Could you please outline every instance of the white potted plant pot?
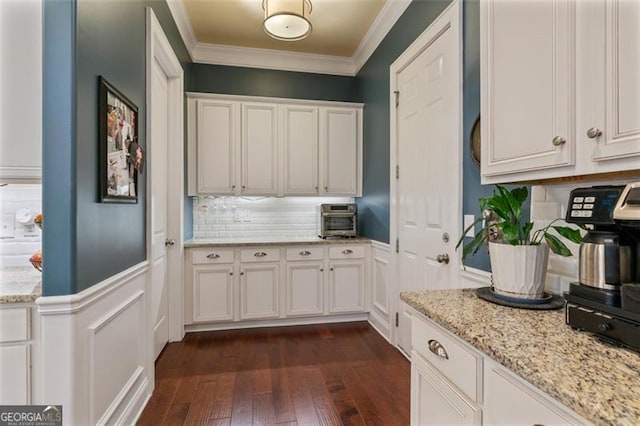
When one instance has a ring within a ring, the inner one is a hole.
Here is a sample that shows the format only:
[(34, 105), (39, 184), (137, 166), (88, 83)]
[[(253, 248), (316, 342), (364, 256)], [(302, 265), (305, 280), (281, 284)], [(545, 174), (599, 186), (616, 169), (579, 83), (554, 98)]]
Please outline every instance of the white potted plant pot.
[(546, 244), (532, 245), (511, 245), (489, 242), (489, 248), (494, 290), (497, 294), (515, 298), (528, 299), (537, 299), (543, 297), (548, 263), (549, 249)]

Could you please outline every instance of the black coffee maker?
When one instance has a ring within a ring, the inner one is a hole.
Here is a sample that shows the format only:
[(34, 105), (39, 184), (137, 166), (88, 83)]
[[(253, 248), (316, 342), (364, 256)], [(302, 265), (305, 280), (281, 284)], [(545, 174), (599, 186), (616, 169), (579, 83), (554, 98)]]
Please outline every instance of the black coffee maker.
[(640, 270), (638, 266), (640, 254), (640, 182), (623, 186), (598, 186), (576, 189), (571, 192), (566, 221), (578, 225), (587, 231), (579, 249), (579, 282), (571, 283), (569, 292), (564, 295), (566, 300), (565, 309), (566, 322), (572, 327), (593, 333), (601, 338), (640, 350), (640, 301), (635, 305), (634, 298), (640, 294)]

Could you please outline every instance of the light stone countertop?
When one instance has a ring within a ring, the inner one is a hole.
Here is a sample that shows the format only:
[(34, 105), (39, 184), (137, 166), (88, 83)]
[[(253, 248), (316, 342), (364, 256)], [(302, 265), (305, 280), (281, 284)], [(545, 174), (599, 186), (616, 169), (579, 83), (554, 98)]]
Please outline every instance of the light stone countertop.
[(41, 296), (41, 273), (31, 266), (13, 267), (0, 268), (0, 304), (11, 303), (27, 303), (32, 302), (36, 299)]
[(540, 311), (518, 309), (500, 306), (477, 298), (473, 289), (460, 290), (406, 291), (401, 293), (401, 299), (412, 307), (576, 412), (596, 424), (640, 424), (640, 354), (629, 350), (605, 344), (585, 333), (572, 330), (564, 321), (564, 310)]
[(366, 244), (371, 242), (371, 240), (363, 237), (345, 238), (329, 238), (325, 239), (315, 236), (287, 237), (288, 236), (269, 236), (267, 237), (250, 237), (228, 238), (202, 239), (192, 239), (184, 242), (184, 248), (221, 247), (238, 247), (261, 246), (298, 245), (318, 245), (341, 244)]

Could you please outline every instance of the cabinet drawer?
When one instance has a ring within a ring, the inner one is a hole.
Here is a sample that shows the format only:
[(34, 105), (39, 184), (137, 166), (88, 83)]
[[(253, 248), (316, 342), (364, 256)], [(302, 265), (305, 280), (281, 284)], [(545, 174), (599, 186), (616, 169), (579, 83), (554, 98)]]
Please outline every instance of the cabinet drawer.
[(29, 312), (30, 308), (25, 307), (23, 308), (18, 308), (0, 309), (0, 343), (10, 342), (25, 341), (29, 339)]
[(241, 262), (265, 262), (278, 261), (280, 258), (280, 248), (255, 248), (253, 249), (243, 249), (240, 254)]
[(192, 264), (206, 264), (229, 263), (233, 263), (234, 259), (234, 251), (230, 249), (220, 249), (212, 248), (210, 249), (200, 249), (192, 251)]
[(286, 249), (286, 260), (290, 261), (303, 260), (323, 260), (323, 247), (297, 247), (295, 248), (290, 248)]
[(480, 394), (478, 387), (482, 372), (482, 358), (480, 354), (475, 354), (462, 346), (447, 335), (448, 333), (437, 326), (414, 315), (412, 322), (412, 350), (420, 355), (461, 390), (474, 402), (478, 402)]
[(360, 246), (338, 245), (330, 247), (329, 251), (329, 255), (330, 259), (341, 259), (364, 258), (365, 256), (365, 246)]

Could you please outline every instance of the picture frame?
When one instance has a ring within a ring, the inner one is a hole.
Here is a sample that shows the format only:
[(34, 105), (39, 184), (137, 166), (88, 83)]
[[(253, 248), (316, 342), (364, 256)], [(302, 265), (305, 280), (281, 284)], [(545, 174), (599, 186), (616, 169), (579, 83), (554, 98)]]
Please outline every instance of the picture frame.
[(99, 201), (105, 203), (138, 203), (138, 173), (142, 170), (143, 158), (143, 152), (138, 143), (138, 107), (122, 93), (105, 79), (101, 75), (98, 80), (98, 133), (99, 155)]

